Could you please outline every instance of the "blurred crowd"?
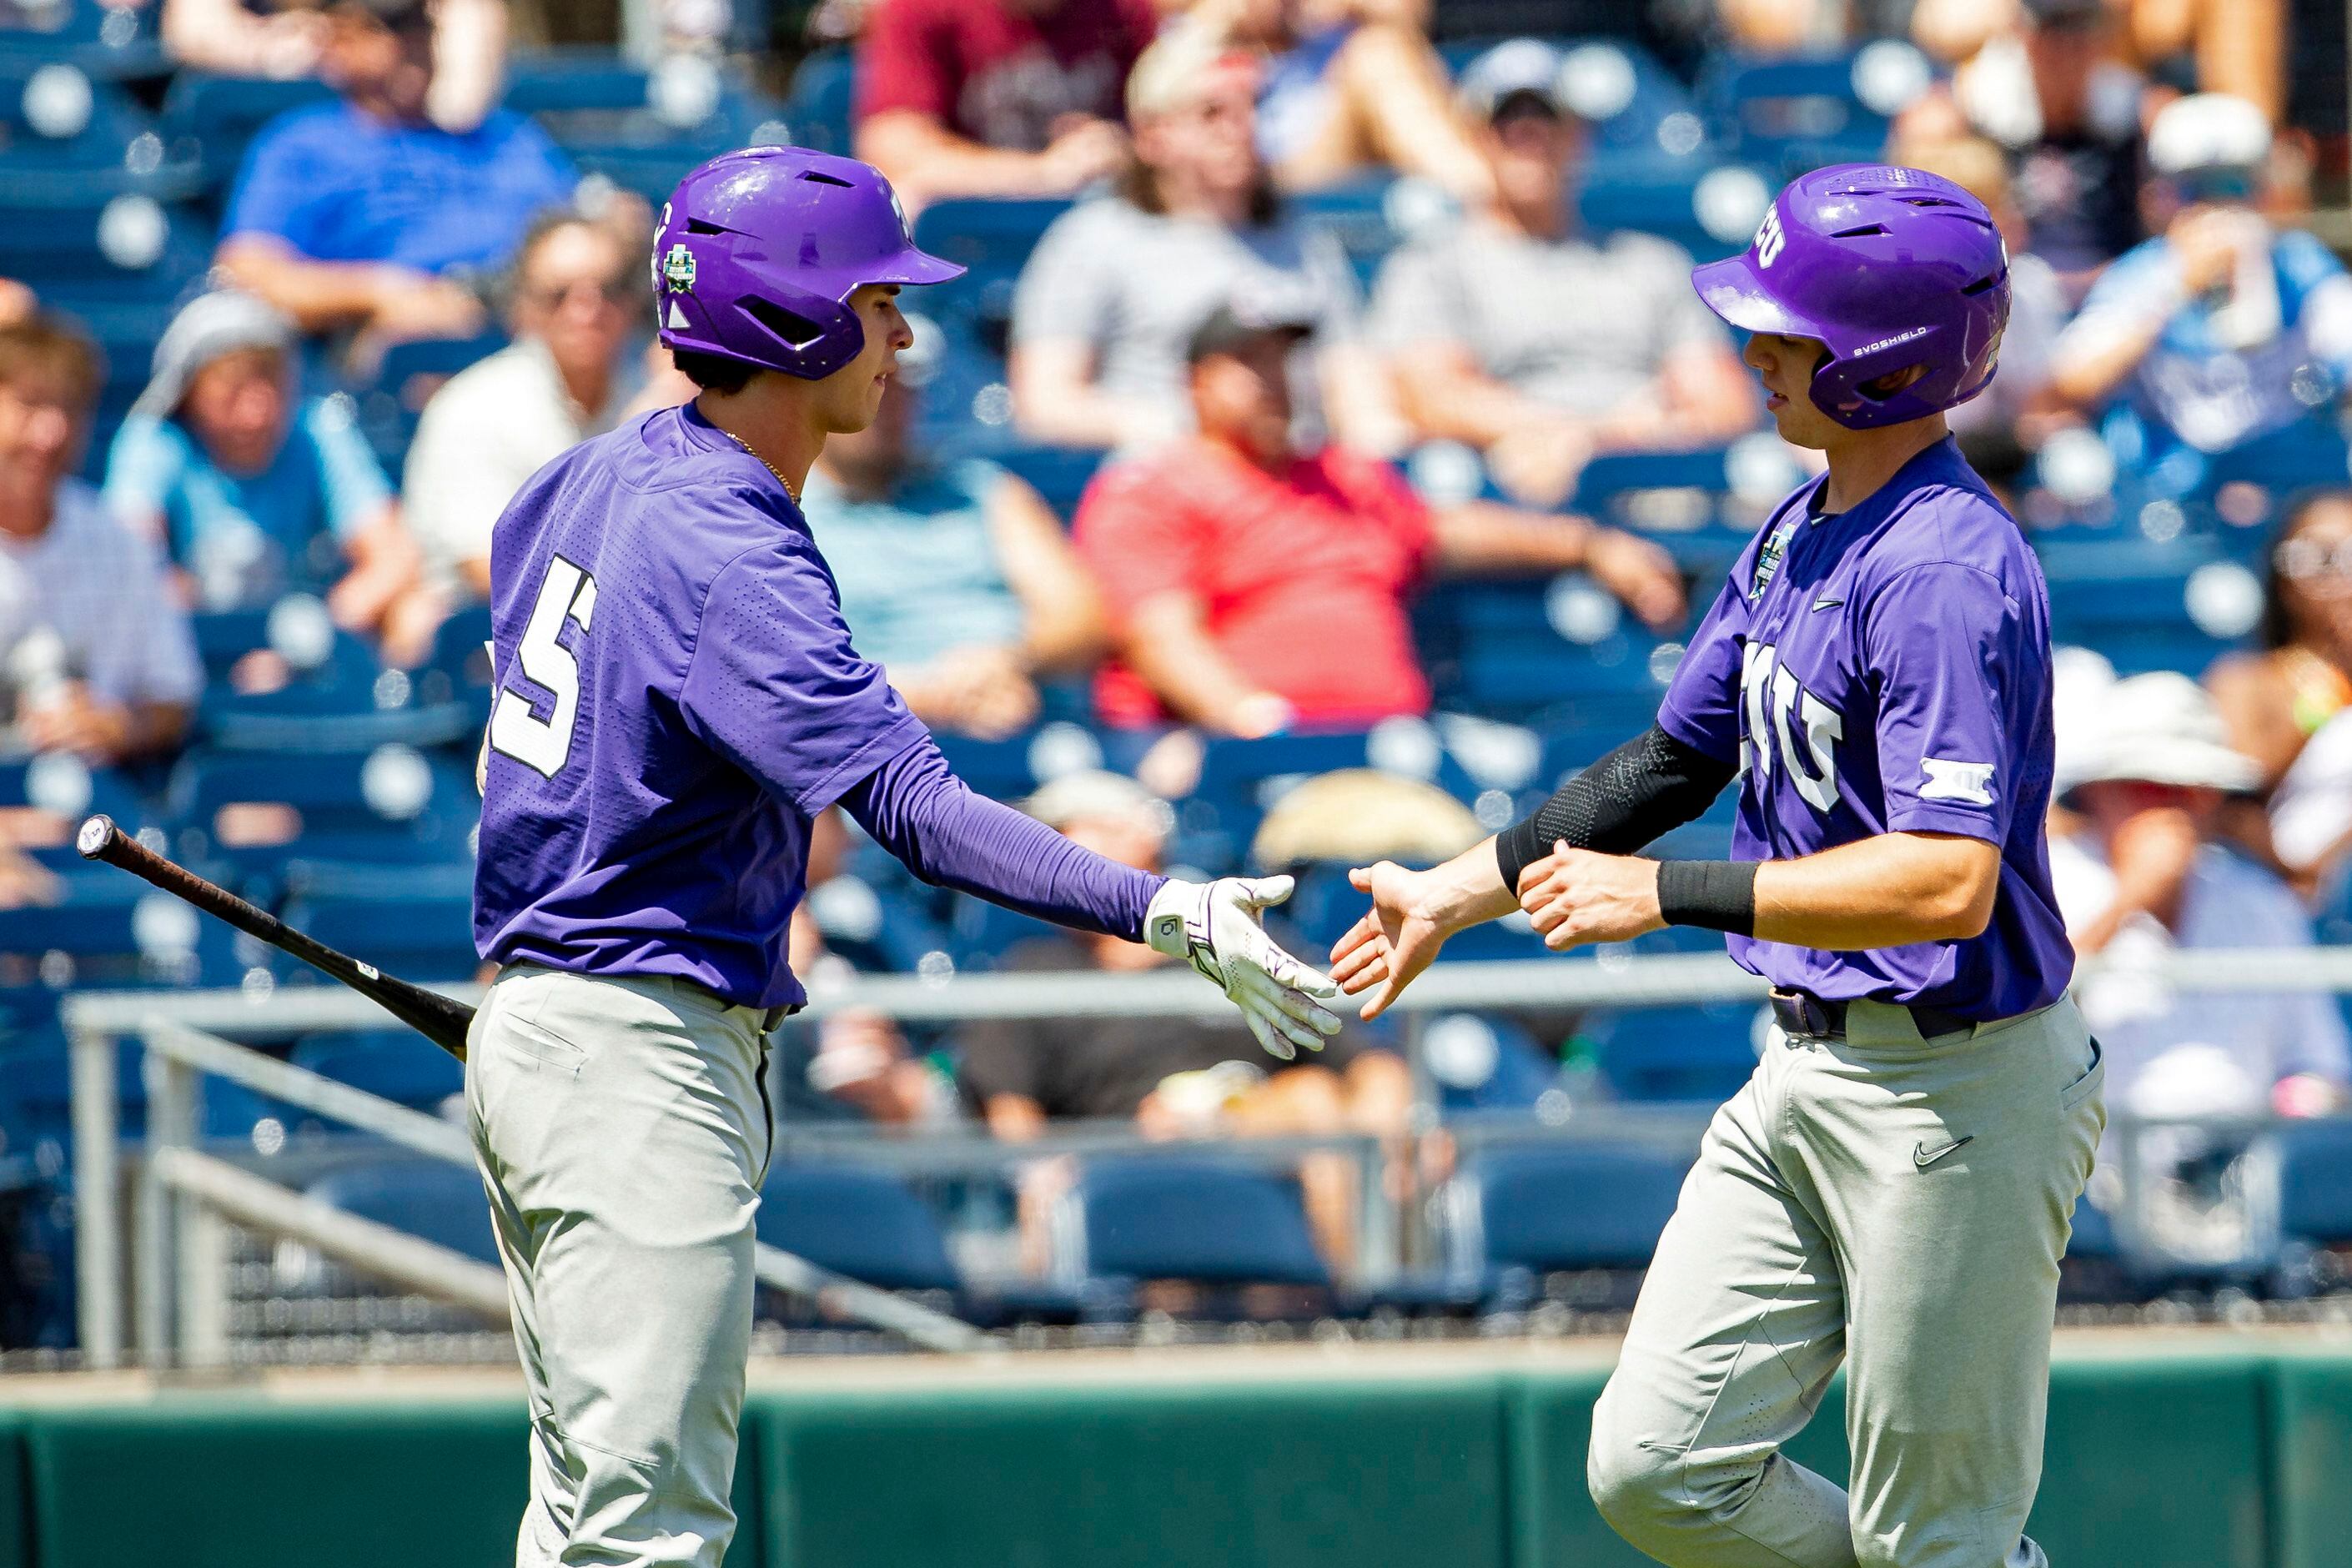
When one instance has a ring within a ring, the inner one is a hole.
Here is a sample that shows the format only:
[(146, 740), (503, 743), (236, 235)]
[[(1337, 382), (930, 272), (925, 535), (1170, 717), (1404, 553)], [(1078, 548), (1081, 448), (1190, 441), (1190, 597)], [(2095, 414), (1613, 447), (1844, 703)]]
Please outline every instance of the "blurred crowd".
[[(1413, 605), (1441, 577), (1581, 577), (1658, 635), (1685, 626), (1695, 584), (1659, 541), (1575, 510), (1580, 479), (1601, 458), (1720, 448), (1762, 424), (1740, 347), (1696, 300), (1673, 239), (1588, 224), (1577, 200), (1598, 134), (1565, 38), (1515, 37), (1445, 56), (1418, 0), (829, 0), (808, 26), (854, 50), (850, 146), (889, 174), (910, 214), (950, 201), (1063, 199), (1003, 301), (1004, 429), (1028, 445), (1106, 455), (1066, 516), (982, 443), (941, 441), (923, 405), (959, 348), (926, 326), (868, 432), (832, 442), (803, 498), (857, 642), (942, 734), (1000, 742), (1057, 712), (1100, 734), (1119, 771), (1072, 771), (1028, 799), (1044, 821), (1137, 866), (1160, 863), (1202, 740), (1363, 731), (1433, 707)], [(593, 25), (488, 0), (162, 1), (161, 38), (180, 61), (218, 73), (323, 79), (333, 96), (271, 121), (253, 141), (223, 207), (210, 273), (156, 342), (145, 389), (111, 430), (93, 431), (105, 366), (75, 321), (20, 284), (0, 292), (0, 638), (15, 744), (160, 781), (207, 691), (190, 616), (261, 609), (309, 591), (391, 671), (415, 670), (488, 592), (490, 528), (509, 496), (559, 450), (690, 394), (652, 339), (646, 200), (579, 171), (531, 117), (499, 107), (509, 35), (713, 55), (741, 41), (724, 0), (670, 0)], [(2341, 425), (2352, 373), (2352, 277), (2302, 222), (2345, 158), (2341, 103), (2317, 97), (2292, 0), (1663, 0), (1640, 17), (1641, 42), (1671, 65), (1811, 59), (1882, 39), (1913, 72), (1885, 106), (1887, 158), (1946, 174), (1985, 199), (2008, 236), (2015, 302), (1994, 389), (1953, 417), (1963, 449), (1997, 485), (2023, 487), (2045, 453), (2096, 447), (2116, 474), (2223, 462)], [(2337, 1107), (2352, 1075), (2342, 1018), (2326, 998), (2172, 995), (2163, 973), (2179, 949), (2310, 943), (2352, 846), (2352, 489), (2304, 496), (2265, 544), (2259, 644), (2207, 669), (2116, 676), (2092, 656), (2071, 663), (2053, 847), (2069, 927), (2109, 965), (2086, 994), (2119, 1107), (2310, 1114)], [(1239, 1029), (992, 1024), (927, 1056), (878, 1016), (830, 1021), (802, 1064), (812, 1105), (899, 1125), (967, 1116), (1013, 1140), (1062, 1118), (1126, 1118), (1153, 1131), (1404, 1132), (1414, 1091), (1390, 1039), (1347, 1037), (1319, 1062), (1269, 1069)], [(504, 345), (436, 382), (395, 471), (330, 384), (407, 344), (488, 337)], [(1389, 208), (1421, 213), (1370, 277), (1302, 199), (1370, 175), (1396, 176)], [(1485, 829), (1442, 795), (1310, 858), (1445, 853)], [(1137, 970), (1158, 961), (1126, 943), (1031, 934), (1003, 961), (1017, 971)], [(1336, 1256), (1357, 1202), (1340, 1168), (1308, 1176), (1310, 1210)], [(1478, 484), (1424, 489), (1415, 456), (1468, 453)], [(257, 653), (224, 677), (248, 695), (288, 680), (284, 661)], [(47, 873), (16, 855), (0, 898), (40, 900)], [(57, 827), (0, 813), (25, 851)], [(825, 938), (808, 921), (801, 961), (820, 966)]]

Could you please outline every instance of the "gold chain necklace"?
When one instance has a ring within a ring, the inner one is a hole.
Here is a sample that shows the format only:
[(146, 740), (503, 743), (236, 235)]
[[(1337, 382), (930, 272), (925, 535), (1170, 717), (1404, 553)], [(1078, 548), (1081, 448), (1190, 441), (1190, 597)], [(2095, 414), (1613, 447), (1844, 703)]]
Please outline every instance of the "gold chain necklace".
[(756, 451), (740, 437), (729, 430), (728, 436), (748, 454), (751, 456), (772, 473), (782, 486), (795, 508), (800, 505), (801, 499), (798, 490), (792, 483), (775, 466)]

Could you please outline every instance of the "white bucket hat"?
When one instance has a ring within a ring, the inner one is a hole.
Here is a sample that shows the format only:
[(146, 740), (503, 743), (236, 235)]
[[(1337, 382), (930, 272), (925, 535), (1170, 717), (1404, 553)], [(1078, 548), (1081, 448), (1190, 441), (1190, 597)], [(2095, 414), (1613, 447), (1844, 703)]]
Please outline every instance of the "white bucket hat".
[(2177, 672), (2158, 671), (2117, 680), (2092, 705), (2077, 708), (2079, 721), (2090, 728), (2082, 746), (2064, 748), (2069, 762), (2057, 781), (2062, 791), (2092, 782), (2137, 781), (2237, 792), (2252, 789), (2262, 777), (2258, 764), (2229, 744), (2225, 726), (2211, 699), (2197, 682)]

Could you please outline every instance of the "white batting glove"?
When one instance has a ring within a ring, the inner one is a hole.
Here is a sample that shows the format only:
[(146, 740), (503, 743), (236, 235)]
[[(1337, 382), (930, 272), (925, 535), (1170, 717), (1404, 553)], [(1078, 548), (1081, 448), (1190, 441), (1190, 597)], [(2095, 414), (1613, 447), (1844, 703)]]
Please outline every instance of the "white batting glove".
[(1170, 879), (1150, 901), (1145, 923), (1146, 942), (1157, 952), (1187, 960), (1199, 973), (1219, 986), (1241, 1010), (1250, 1029), (1269, 1055), (1293, 1060), (1297, 1047), (1320, 1051), (1324, 1037), (1339, 1031), (1339, 1017), (1318, 1003), (1338, 1001), (1339, 990), (1325, 974), (1296, 959), (1268, 937), (1258, 919), (1259, 911), (1289, 898), (1296, 885), (1293, 877), (1279, 876), (1262, 879), (1224, 878), (1206, 885)]

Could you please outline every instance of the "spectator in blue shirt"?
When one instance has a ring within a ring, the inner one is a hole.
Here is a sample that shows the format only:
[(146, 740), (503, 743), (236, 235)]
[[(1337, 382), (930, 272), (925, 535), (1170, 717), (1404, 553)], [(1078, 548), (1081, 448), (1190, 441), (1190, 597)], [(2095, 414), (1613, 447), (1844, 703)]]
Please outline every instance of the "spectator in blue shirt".
[(2352, 277), (2312, 234), (2276, 228), (2258, 205), (2272, 143), (2268, 122), (2252, 102), (2221, 94), (2199, 94), (2175, 101), (2158, 117), (2147, 139), (2156, 205), (2174, 209), (2163, 233), (2123, 255), (2103, 274), (2053, 350), (2050, 388), (2064, 405), (2090, 413), (2114, 402), (2106, 429), (2120, 460), (2132, 468), (2200, 463), (2200, 455), (2231, 452), (2315, 418), (2352, 387)]
[(341, 0), (329, 9), (321, 69), (341, 101), (289, 111), (265, 129), (247, 155), (226, 214), (219, 261), (232, 283), (281, 309), (306, 332), (356, 328), (376, 342), (472, 334), (484, 324), (480, 300), (464, 279), (506, 264), (533, 213), (569, 200), (577, 176), (542, 132), (521, 116), (498, 110), (462, 134), (434, 124), (425, 112), (433, 78), (433, 27), (424, 0)]
[(196, 608), (212, 610), (263, 607), (291, 588), (324, 588), (331, 614), (348, 629), (398, 634), (398, 608), (415, 583), (419, 555), (403, 527), (390, 485), (354, 425), (348, 397), (299, 399), (293, 385), (295, 331), (287, 318), (251, 296), (219, 291), (200, 298), (180, 312), (157, 345), (152, 378), (115, 438), (107, 465), (105, 497), (118, 518), (162, 543)]

